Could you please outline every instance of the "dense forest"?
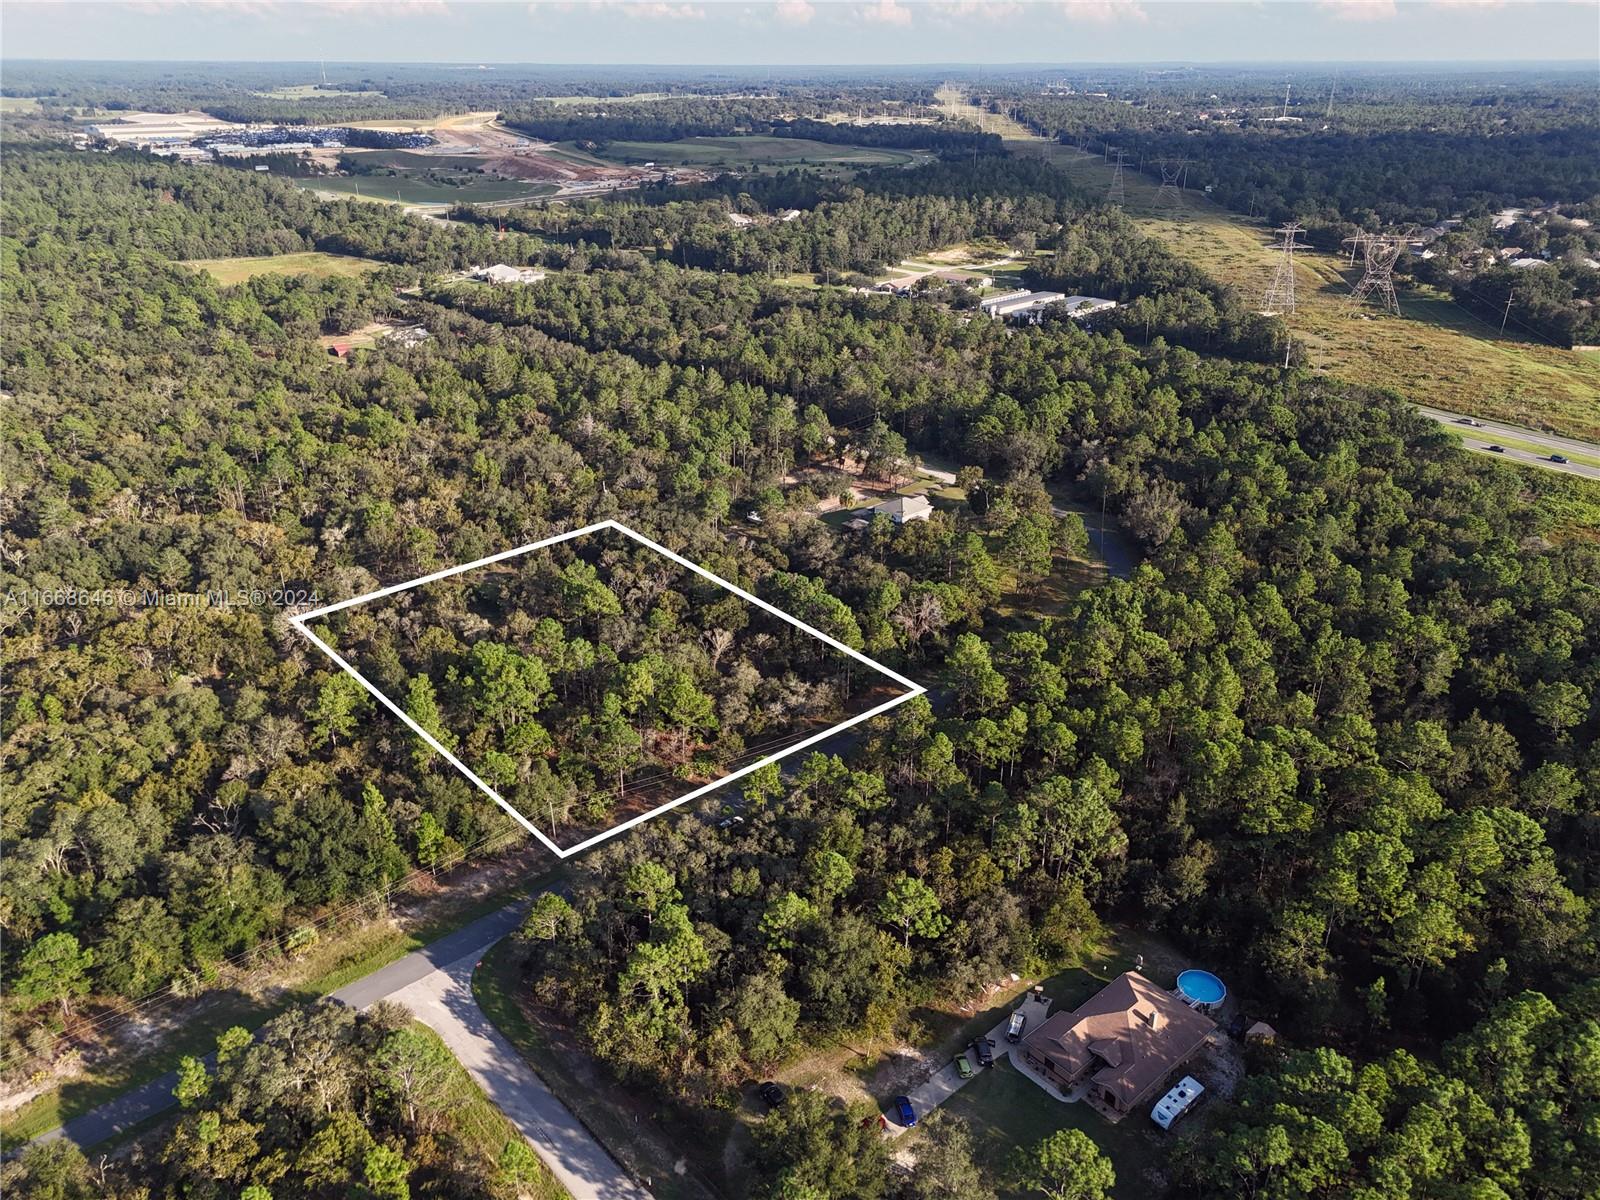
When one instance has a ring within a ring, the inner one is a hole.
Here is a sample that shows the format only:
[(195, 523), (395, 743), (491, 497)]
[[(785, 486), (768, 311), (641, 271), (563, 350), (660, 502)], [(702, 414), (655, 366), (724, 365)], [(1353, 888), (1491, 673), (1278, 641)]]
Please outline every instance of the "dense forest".
[[(557, 266), (571, 261), (561, 245), (651, 251), (679, 266), (747, 274), (807, 271), (829, 280), (875, 270), (924, 248), (984, 237), (999, 239), (1023, 251), (1045, 251), (1024, 274), (1029, 285), (1108, 297), (1122, 302), (1100, 322), (1147, 343), (1155, 335), (1199, 350), (1221, 351), (1254, 361), (1282, 361), (1287, 333), (1281, 321), (1252, 312), (1241, 298), (1143, 232), (1120, 212), (1093, 204), (1062, 175), (1038, 160), (987, 157), (932, 165), (918, 170), (884, 169), (862, 173), (847, 183), (825, 181), (813, 173), (793, 171), (765, 180), (724, 181), (687, 190), (687, 199), (661, 188), (636, 197), (481, 214), (458, 209), (458, 217), (554, 240), (543, 260)], [(537, 321), (555, 320), (546, 298), (480, 297), (466, 297), (501, 321), (521, 310)], [(804, 219), (735, 227), (728, 213), (793, 206), (807, 210)]]
[[(1596, 876), (1600, 869), (1600, 547), (1561, 532), (1547, 481), (1469, 456), (1400, 398), (1248, 359), (1282, 361), (1278, 327), (1243, 321), (1222, 290), (1036, 165), (991, 158), (860, 177), (847, 193), (798, 177), (780, 186), (814, 195), (801, 220), (734, 227), (718, 194), (517, 211), (506, 225), (421, 222), (377, 205), (329, 204), (251, 174), (18, 147), (5, 155), (4, 342), (7, 621), (1, 814), (7, 1075), (24, 1077), (63, 1049), (85, 1004), (202, 987), (229, 956), (274, 953), (317, 912), (505, 837), (511, 822), (389, 720), (359, 712), (341, 674), (288, 626), (286, 606), (339, 599), (612, 516), (746, 588), (851, 618), (863, 648), (933, 688), (872, 727), (852, 754), (752, 776), (742, 825), (665, 819), (576, 862), (570, 892), (541, 899), (522, 934), (529, 995), (619, 1077), (693, 1117), (726, 1103), (739, 1081), (818, 1039), (895, 1028), (927, 997), (964, 995), (1001, 973), (1070, 961), (1108, 920), (1136, 921), (1216, 963), (1305, 1050), (1265, 1064), (1188, 1149), (1175, 1183), (1203, 1196), (1586, 1196), (1596, 1155)], [(189, 1079), (191, 1104), (144, 1169), (158, 1196), (269, 1193), (405, 1195), (377, 1181), (491, 1177), (397, 1106), (382, 1056), (397, 1020), (300, 1013), (348, 1070), (271, 1122), (271, 1047), (303, 1036), (290, 1025)], [(907, 300), (776, 282), (779, 270), (844, 271), (981, 234), (1042, 248), (1036, 279), (1127, 300), (1115, 326), (1011, 328)], [(891, 1175), (853, 1116), (802, 1100), (757, 1139), (761, 1196), (886, 1195)], [(894, 476), (920, 450), (951, 459), (966, 494), (924, 522), (845, 533), (816, 515), (861, 464)], [(1102, 503), (1143, 557), (1131, 576), (1074, 592), (1047, 618), (1024, 617), (1083, 528), (1052, 514), (1052, 497), (1076, 494)], [(362, 254), (390, 265), (359, 281), (266, 276), (226, 289), (176, 259), (316, 249)], [(430, 339), (332, 359), (313, 339), (392, 312), (427, 325)], [(530, 290), (442, 285), (434, 272), (484, 260), (560, 263), (563, 273)], [(620, 602), (605, 640), (643, 647), (683, 615)], [(83, 1194), (120, 1194), (62, 1151), (29, 1155)], [(965, 1179), (957, 1125), (924, 1157)], [(326, 1164), (289, 1155), (328, 1132)]]
[(1563, 72), (1535, 78), (1497, 75), (1480, 80), (1455, 76), (1436, 81), (1315, 72), (1291, 78), (1286, 103), (1284, 78), (1205, 72), (1113, 82), (1111, 93), (1011, 91), (976, 98), (1065, 143), (1122, 148), (1135, 166), (1165, 157), (1189, 158), (1188, 183), (1237, 211), (1310, 225), (1346, 222), (1369, 228), (1431, 223), (1451, 216), (1516, 204), (1587, 201), (1600, 191), (1600, 131), (1592, 101), (1592, 81)]
[[(645, 811), (733, 768), (750, 763), (905, 690), (890, 678), (611, 528), (336, 613), (310, 627), (529, 820), (563, 845), (615, 824), (623, 816)], [(804, 576), (774, 571), (762, 581), (766, 600), (855, 650), (864, 644), (857, 619), (844, 605)], [(355, 680), (341, 675), (324, 686), (318, 700), (329, 745), (348, 738), (370, 702)], [(726, 520), (733, 496), (726, 486), (706, 496), (704, 516), (716, 527)], [(812, 408), (798, 437), (817, 446), (831, 434), (820, 410)], [(768, 440), (796, 434), (780, 427), (754, 430)], [(435, 752), (419, 743), (415, 759), (424, 767)], [(485, 457), (474, 470), (492, 477), (497, 466)]]

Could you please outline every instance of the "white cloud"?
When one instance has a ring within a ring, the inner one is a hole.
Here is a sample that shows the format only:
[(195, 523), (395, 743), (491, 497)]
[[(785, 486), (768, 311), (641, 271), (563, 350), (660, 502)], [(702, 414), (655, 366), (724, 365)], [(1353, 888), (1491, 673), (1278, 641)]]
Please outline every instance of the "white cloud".
[(808, 25), (816, 15), (816, 8), (807, 0), (779, 0), (774, 7), (774, 14), (777, 21), (782, 24), (795, 26)]
[(1396, 0), (1317, 0), (1318, 8), (1340, 20), (1359, 22), (1392, 21), (1397, 15)]
[(1129, 20), (1142, 23), (1148, 21), (1148, 16), (1139, 0), (1052, 0), (1060, 9), (1064, 17), (1069, 20), (1097, 24), (1108, 24), (1124, 20)]
[(900, 4), (895, 0), (878, 0), (874, 3), (860, 9), (860, 15), (863, 20), (873, 23), (903, 27), (908, 26), (912, 23), (912, 11), (908, 6)]
[(617, 11), (625, 16), (647, 20), (703, 20), (707, 11), (701, 5), (687, 2), (673, 3), (662, 0), (589, 0), (585, 3), (574, 3), (570, 0), (533, 0), (528, 6), (529, 13), (536, 16), (549, 11), (569, 13), (585, 7)]
[(947, 23), (955, 23), (977, 18), (990, 21), (1011, 19), (1021, 13), (1025, 6), (1019, 0), (936, 0), (928, 5), (937, 17)]

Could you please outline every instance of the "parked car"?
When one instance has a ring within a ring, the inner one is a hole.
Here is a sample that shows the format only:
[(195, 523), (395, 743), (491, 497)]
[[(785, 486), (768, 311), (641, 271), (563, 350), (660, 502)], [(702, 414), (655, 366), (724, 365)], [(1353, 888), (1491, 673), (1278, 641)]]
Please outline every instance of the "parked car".
[(895, 1098), (895, 1107), (899, 1124), (908, 1129), (915, 1127), (917, 1123), (917, 1115), (910, 1099), (904, 1095)]
[(1498, 444), (1492, 444), (1486, 447), (1489, 452), (1500, 453), (1504, 453), (1504, 447)]
[(784, 1089), (777, 1082), (768, 1081), (761, 1084), (758, 1089), (758, 1093), (761, 1099), (768, 1105), (769, 1109), (781, 1106), (785, 1099)]
[(1018, 1010), (1011, 1015), (1006, 1032), (1007, 1042), (1014, 1044), (1021, 1041), (1026, 1024), (1026, 1016)]
[(975, 1072), (970, 1060), (964, 1051), (955, 1057), (954, 1064), (959, 1076), (963, 1079), (972, 1078)]
[(971, 1046), (975, 1050), (980, 1067), (987, 1067), (993, 1064), (993, 1049), (995, 1044), (993, 1039), (985, 1037), (975, 1040)]
[(1558, 453), (1552, 453), (1549, 457), (1549, 462), (1560, 464), (1567, 464), (1569, 460), (1566, 456)]

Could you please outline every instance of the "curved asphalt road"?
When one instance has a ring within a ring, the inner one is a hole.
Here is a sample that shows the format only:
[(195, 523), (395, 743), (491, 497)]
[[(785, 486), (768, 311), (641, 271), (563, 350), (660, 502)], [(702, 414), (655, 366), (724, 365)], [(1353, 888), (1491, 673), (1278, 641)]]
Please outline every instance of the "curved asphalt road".
[[(650, 1200), (650, 1194), (627, 1176), (605, 1149), (549, 1090), (476, 1005), (469, 986), (473, 969), (484, 953), (519, 925), (526, 905), (520, 902), (495, 911), (331, 994), (333, 998), (361, 1010), (385, 998), (402, 1002), (440, 1037), (490, 1098), (524, 1135), (575, 1200)], [(174, 1106), (175, 1072), (129, 1090), (113, 1100), (34, 1139), (43, 1142), (65, 1137), (86, 1148), (108, 1139)]]

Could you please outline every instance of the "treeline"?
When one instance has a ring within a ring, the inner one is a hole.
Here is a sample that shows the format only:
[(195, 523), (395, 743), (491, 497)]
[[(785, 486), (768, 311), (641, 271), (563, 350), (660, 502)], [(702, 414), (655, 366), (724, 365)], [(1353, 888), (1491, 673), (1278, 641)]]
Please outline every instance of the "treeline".
[(170, 163), (133, 150), (91, 157), (62, 151), (25, 151), (8, 155), (6, 211), (11, 216), (10, 235), (52, 261), (62, 254), (145, 251), (173, 260), (293, 253), (312, 249), (367, 257), (410, 267), (413, 274), (493, 261), (525, 263), (536, 260), (540, 243), (514, 234), (501, 240), (489, 227), (470, 228), (416, 220), (392, 207), (355, 201), (323, 202), (288, 182), (239, 171), (197, 169)]
[(1002, 139), (965, 124), (936, 116), (936, 110), (877, 105), (850, 105), (855, 117), (906, 116), (925, 119), (928, 123), (837, 122), (818, 119), (838, 110), (841, 102), (832, 96), (809, 101), (786, 96), (772, 99), (669, 98), (602, 105), (593, 109), (578, 104), (542, 105), (505, 112), (504, 123), (535, 138), (554, 142), (575, 141), (602, 147), (613, 141), (665, 142), (694, 137), (749, 135), (804, 138), (821, 142), (897, 148), (928, 149), (951, 154), (1000, 153)]
[[(1137, 109), (1113, 101), (1033, 96), (1016, 100), (1020, 120), (1065, 143), (1121, 149), (1135, 166), (1164, 158), (1189, 158), (1187, 186), (1210, 189), (1212, 198), (1236, 211), (1263, 217), (1273, 223), (1296, 219), (1305, 225), (1347, 221), (1371, 230), (1435, 222), (1457, 214), (1491, 210), (1507, 205), (1586, 200), (1600, 191), (1600, 127), (1590, 106), (1564, 105), (1559, 122), (1542, 121), (1528, 131), (1505, 127), (1500, 109), (1429, 108), (1413, 115), (1418, 127), (1348, 128), (1302, 106), (1294, 126), (1253, 119), (1231, 128), (1228, 118), (1202, 120), (1196, 115), (1214, 101), (1178, 111), (1168, 107)], [(1454, 118), (1460, 113), (1486, 111), (1488, 128)]]

